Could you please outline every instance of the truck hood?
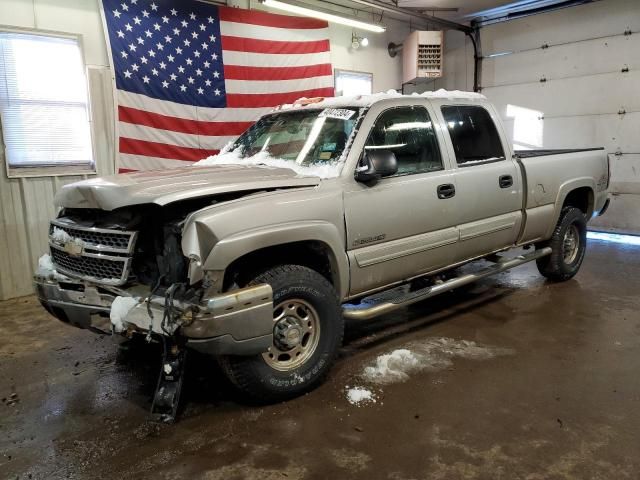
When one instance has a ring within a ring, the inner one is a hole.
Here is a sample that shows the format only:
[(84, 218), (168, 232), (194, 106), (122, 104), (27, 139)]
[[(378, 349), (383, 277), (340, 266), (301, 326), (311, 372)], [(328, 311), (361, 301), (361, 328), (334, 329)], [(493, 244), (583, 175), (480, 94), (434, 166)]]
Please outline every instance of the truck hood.
[(162, 206), (181, 200), (225, 193), (268, 189), (317, 186), (321, 181), (319, 177), (302, 176), (289, 169), (264, 166), (227, 165), (195, 167), (190, 166), (174, 169), (129, 173), (85, 180), (64, 186), (55, 197), (56, 206), (71, 208), (99, 208), (105, 210), (113, 210), (124, 206), (154, 203)]

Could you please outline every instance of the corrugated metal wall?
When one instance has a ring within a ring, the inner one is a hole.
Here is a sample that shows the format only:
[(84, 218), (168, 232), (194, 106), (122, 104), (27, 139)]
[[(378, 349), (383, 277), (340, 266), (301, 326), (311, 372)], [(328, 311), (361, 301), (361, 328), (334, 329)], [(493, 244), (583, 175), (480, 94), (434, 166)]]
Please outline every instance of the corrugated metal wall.
[[(61, 186), (88, 177), (86, 176), (52, 176), (25, 178), (7, 178), (5, 170), (4, 145), (0, 150), (0, 164), (3, 170), (0, 174), (0, 300), (25, 295), (32, 293), (32, 276), (39, 256), (47, 250), (48, 221), (56, 214), (53, 202), (54, 195)], [(88, 67), (88, 74), (91, 104), (91, 114), (97, 172), (99, 176), (113, 173), (114, 155), (114, 112), (110, 69), (106, 67)]]

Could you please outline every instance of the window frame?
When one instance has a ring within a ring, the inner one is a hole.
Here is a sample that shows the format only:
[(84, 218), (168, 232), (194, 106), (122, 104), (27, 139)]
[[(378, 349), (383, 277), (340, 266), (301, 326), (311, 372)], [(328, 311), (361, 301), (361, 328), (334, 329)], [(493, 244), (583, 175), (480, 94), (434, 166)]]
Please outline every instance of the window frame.
[(408, 104), (404, 105), (398, 105), (392, 106), (381, 111), (376, 117), (371, 125), (371, 127), (364, 140), (361, 153), (356, 164), (356, 170), (360, 164), (366, 152), (367, 141), (369, 137), (380, 117), (390, 111), (403, 108), (419, 108), (425, 111), (429, 120), (432, 124), (432, 129), (435, 136), (435, 144), (440, 161), (441, 168), (434, 170), (425, 170), (409, 172), (397, 173), (393, 175), (385, 176), (381, 180), (412, 175), (418, 175), (442, 172), (447, 169), (436, 127), (434, 116), (425, 105), (417, 104)]
[(19, 27), (0, 24), (0, 33), (11, 33), (68, 39), (75, 41), (80, 51), (82, 66), (85, 76), (85, 82), (87, 97), (87, 115), (89, 123), (89, 134), (93, 161), (89, 163), (73, 163), (56, 165), (10, 166), (6, 153), (6, 149), (2, 132), (2, 121), (0, 118), (0, 138), (1, 158), (4, 163), (7, 178), (51, 177), (83, 175), (97, 175), (97, 168), (96, 147), (91, 94), (89, 83), (89, 69), (86, 62), (83, 38), (82, 34), (73, 33), (37, 28)]
[[(343, 73), (346, 74), (351, 74), (366, 75), (370, 77), (371, 83), (371, 91), (369, 94), (373, 93), (373, 86), (374, 76), (372, 72), (369, 72), (353, 70), (336, 68), (334, 70), (334, 92), (337, 98), (338, 97), (337, 84), (338, 76)], [(366, 95), (365, 93), (361, 95)]]
[[(508, 151), (503, 143), (503, 139), (500, 133), (499, 128), (493, 118), (492, 112), (483, 105), (463, 103), (444, 103), (439, 106), (439, 112), (442, 117), (443, 123), (443, 129), (446, 134), (451, 145), (453, 156), (452, 160), (456, 168), (467, 168), (501, 162), (507, 160)], [(466, 108), (476, 108), (484, 110), (487, 114), (494, 127), (500, 145), (504, 155), (500, 158), (492, 159), (488, 159), (480, 161), (471, 161), (463, 163), (458, 163), (457, 156), (453, 139), (449, 130), (443, 109), (447, 107)]]

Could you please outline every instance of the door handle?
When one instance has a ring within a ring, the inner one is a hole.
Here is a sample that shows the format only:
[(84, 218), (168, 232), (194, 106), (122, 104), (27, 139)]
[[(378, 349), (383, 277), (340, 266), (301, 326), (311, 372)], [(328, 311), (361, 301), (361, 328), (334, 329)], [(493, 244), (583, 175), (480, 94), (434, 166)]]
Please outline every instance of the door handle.
[(499, 177), (499, 185), (502, 189), (511, 187), (513, 184), (513, 179), (511, 175), (504, 175)]
[(442, 184), (437, 187), (437, 195), (439, 199), (446, 199), (455, 196), (455, 186), (452, 184)]

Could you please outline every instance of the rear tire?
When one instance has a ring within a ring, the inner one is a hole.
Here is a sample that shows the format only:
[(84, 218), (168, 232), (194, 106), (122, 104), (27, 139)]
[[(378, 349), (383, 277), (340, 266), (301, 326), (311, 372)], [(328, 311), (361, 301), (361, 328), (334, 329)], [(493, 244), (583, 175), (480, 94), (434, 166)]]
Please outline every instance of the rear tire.
[(539, 272), (547, 278), (556, 281), (565, 281), (576, 275), (583, 261), (586, 249), (587, 241), (586, 235), (587, 227), (585, 216), (582, 211), (574, 207), (565, 207), (562, 211), (557, 225), (549, 241), (536, 246), (539, 248), (548, 246), (552, 248), (552, 253), (545, 257), (539, 258), (536, 262)]
[(335, 359), (342, 342), (344, 329), (341, 309), (335, 289), (322, 275), (306, 267), (297, 265), (282, 265), (270, 269), (252, 279), (248, 285), (269, 283), (273, 290), (274, 316), (274, 341), (268, 352), (251, 357), (233, 356), (220, 357), (219, 362), (223, 371), (235, 387), (250, 399), (263, 403), (277, 402), (295, 397), (307, 392), (318, 386), (324, 379)]

